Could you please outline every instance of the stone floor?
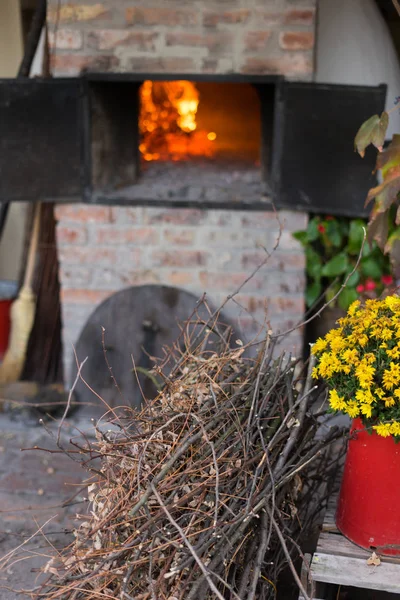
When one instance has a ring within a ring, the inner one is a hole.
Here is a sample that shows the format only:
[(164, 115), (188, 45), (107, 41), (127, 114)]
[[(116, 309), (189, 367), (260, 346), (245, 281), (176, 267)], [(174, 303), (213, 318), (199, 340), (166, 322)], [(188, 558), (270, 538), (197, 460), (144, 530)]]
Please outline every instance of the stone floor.
[[(74, 514), (87, 510), (84, 500), (86, 493), (85, 479), (89, 475), (64, 454), (46, 452), (32, 449), (34, 446), (56, 450), (54, 438), (57, 434), (57, 424), (46, 425), (47, 431), (40, 425), (27, 425), (10, 419), (5, 414), (0, 414), (0, 567), (5, 555), (19, 546), (19, 550), (10, 558), (5, 569), (0, 570), (0, 600), (13, 600), (17, 598), (30, 598), (28, 590), (38, 585), (38, 568), (46, 562), (53, 549), (63, 547), (72, 538), (69, 532)], [(76, 434), (75, 426), (89, 428), (88, 421), (83, 423), (75, 418), (66, 423), (65, 431), (61, 439), (67, 444), (72, 436)], [(30, 539), (42, 526), (43, 532)], [(27, 590), (22, 594), (17, 594), (22, 590)]]

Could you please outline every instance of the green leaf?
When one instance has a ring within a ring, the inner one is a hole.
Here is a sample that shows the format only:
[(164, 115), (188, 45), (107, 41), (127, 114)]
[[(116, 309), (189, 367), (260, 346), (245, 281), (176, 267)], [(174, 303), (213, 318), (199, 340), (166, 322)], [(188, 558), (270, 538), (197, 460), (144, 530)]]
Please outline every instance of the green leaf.
[(387, 128), (389, 120), (388, 113), (383, 112), (381, 116), (375, 115), (370, 118), (362, 124), (355, 137), (355, 150), (364, 158), (366, 148), (372, 143), (381, 152), (384, 142)]
[(322, 286), (320, 282), (318, 281), (314, 281), (313, 283), (307, 286), (305, 295), (305, 299), (307, 308), (309, 308), (314, 305), (314, 304), (318, 299), (320, 296), (322, 292)]
[(369, 277), (375, 280), (379, 280), (382, 274), (381, 268), (377, 261), (372, 257), (361, 260), (360, 266), (362, 274), (366, 277)]
[(318, 239), (319, 235), (318, 227), (319, 221), (320, 220), (315, 217), (314, 218), (310, 220), (307, 229), (307, 233), (308, 241), (310, 242), (315, 241)]
[(306, 269), (307, 275), (311, 278), (319, 281), (321, 277), (322, 266), (322, 262), (320, 256), (316, 251), (311, 248), (306, 248)]
[(322, 269), (322, 276), (327, 277), (335, 277), (344, 273), (346, 270), (349, 264), (348, 258), (345, 252), (343, 252), (338, 254), (324, 265)]
[(300, 242), (303, 246), (306, 246), (308, 242), (308, 236), (306, 231), (297, 231), (292, 234), (294, 238)]
[(351, 288), (345, 287), (338, 297), (338, 303), (340, 307), (341, 308), (346, 311), (353, 302), (358, 299), (358, 294), (354, 288)]
[(390, 255), (391, 262), (394, 268), (398, 267), (400, 264), (400, 228), (398, 228), (390, 235), (385, 246), (385, 253), (391, 254)]
[(323, 221), (322, 225), (323, 224), (326, 230), (326, 235), (329, 240), (334, 247), (339, 248), (342, 243), (342, 236), (341, 229), (337, 221), (332, 220), (330, 221)]
[(348, 252), (353, 255), (358, 255), (361, 249), (364, 237), (364, 233), (366, 230), (366, 223), (361, 219), (354, 219), (350, 222), (349, 235), (347, 249)]
[(330, 285), (325, 294), (325, 297), (327, 302), (331, 302), (339, 290), (340, 288), (340, 284), (338, 283), (337, 283)]
[(360, 273), (357, 271), (355, 271), (349, 278), (347, 282), (346, 286), (355, 288), (358, 284), (360, 280)]

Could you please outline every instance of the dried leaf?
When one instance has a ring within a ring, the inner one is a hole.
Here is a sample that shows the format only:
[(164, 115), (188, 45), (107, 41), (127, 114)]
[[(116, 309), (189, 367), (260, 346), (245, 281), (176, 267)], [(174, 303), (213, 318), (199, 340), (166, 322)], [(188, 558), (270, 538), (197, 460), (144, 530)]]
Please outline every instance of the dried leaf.
[(367, 560), (367, 565), (379, 566), (381, 563), (381, 561), (378, 555), (374, 552), (373, 551), (371, 555)]
[(394, 134), (392, 140), (388, 146), (385, 150), (378, 154), (377, 159), (376, 168), (381, 170), (383, 177), (385, 178), (388, 172), (393, 168), (400, 165), (400, 134)]
[(378, 208), (374, 206), (371, 214), (370, 219), (368, 226), (368, 232), (367, 237), (370, 245), (374, 239), (383, 252), (388, 236), (388, 230), (389, 226), (388, 219), (388, 212), (379, 212)]
[(388, 113), (383, 112), (381, 116), (377, 115), (372, 116), (362, 124), (355, 137), (355, 150), (359, 153), (361, 157), (364, 157), (366, 148), (372, 143), (380, 152), (382, 150), (389, 121)]
[(400, 228), (397, 228), (389, 237), (385, 245), (384, 252), (390, 255), (390, 258), (393, 266), (396, 267), (400, 265)]

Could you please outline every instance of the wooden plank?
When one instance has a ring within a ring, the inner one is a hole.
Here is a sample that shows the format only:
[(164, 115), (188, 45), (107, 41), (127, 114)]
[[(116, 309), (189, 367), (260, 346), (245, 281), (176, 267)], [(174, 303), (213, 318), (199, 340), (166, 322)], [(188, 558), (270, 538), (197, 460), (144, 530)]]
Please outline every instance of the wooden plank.
[[(317, 552), (323, 554), (344, 556), (363, 559), (366, 560), (371, 556), (371, 551), (366, 550), (356, 545), (339, 533), (325, 532), (321, 532), (318, 542)], [(380, 556), (381, 561), (388, 563), (395, 564), (400, 566), (400, 558)]]
[(328, 510), (328, 508), (325, 514), (324, 521), (324, 522), (322, 526), (322, 530), (325, 531), (334, 531), (332, 532), (338, 531), (337, 528), (335, 521), (335, 510)]
[(314, 581), (383, 591), (395, 593), (400, 593), (400, 565), (389, 562), (383, 562), (378, 566), (368, 566), (365, 558), (358, 558), (345, 556), (331, 555), (318, 552), (314, 554), (311, 569), (312, 576)]

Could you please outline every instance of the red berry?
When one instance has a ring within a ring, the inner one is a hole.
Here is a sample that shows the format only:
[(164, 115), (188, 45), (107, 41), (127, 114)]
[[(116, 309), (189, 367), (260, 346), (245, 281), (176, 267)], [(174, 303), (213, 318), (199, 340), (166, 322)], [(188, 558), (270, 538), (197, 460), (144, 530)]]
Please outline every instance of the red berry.
[(325, 219), (326, 221), (330, 221), (334, 220), (334, 217), (330, 215), (326, 216)]
[(370, 291), (374, 290), (376, 287), (376, 283), (372, 280), (370, 279), (366, 281), (365, 286), (365, 290)]
[(319, 232), (321, 233), (325, 233), (326, 229), (324, 225), (320, 224), (319, 223), (318, 228), (317, 226)]
[(387, 286), (392, 284), (393, 282), (393, 276), (391, 275), (383, 275), (381, 278), (381, 282), (385, 285)]
[(365, 288), (364, 285), (360, 284), (356, 287), (356, 291), (359, 293), (360, 293), (364, 292)]

